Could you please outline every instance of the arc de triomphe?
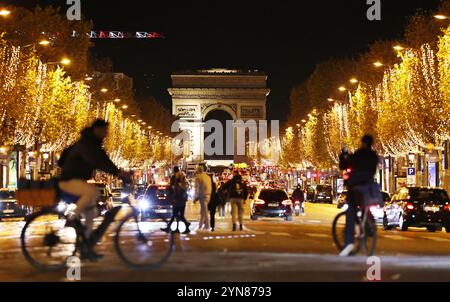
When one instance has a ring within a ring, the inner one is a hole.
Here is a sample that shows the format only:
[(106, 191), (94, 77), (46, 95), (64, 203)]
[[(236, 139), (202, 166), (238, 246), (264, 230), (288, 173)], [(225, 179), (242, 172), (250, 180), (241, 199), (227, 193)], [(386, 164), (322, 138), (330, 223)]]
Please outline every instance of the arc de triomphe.
[[(175, 73), (171, 75), (172, 87), (168, 90), (172, 98), (172, 114), (182, 120), (180, 129), (187, 130), (190, 136), (190, 155), (186, 161), (196, 163), (204, 161), (204, 135), (203, 124), (208, 114), (214, 111), (225, 111), (234, 120), (256, 120), (266, 120), (266, 101), (270, 91), (266, 86), (267, 76), (264, 72), (221, 69), (208, 69), (195, 71)], [(227, 165), (231, 161), (215, 160), (207, 160), (212, 165)], [(234, 155), (233, 162), (246, 162), (246, 157)]]

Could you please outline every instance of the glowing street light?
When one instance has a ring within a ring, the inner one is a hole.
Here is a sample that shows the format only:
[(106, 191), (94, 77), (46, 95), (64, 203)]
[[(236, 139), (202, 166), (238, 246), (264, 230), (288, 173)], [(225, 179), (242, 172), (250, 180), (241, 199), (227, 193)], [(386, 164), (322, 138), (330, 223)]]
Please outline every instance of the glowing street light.
[(343, 92), (347, 90), (344, 86), (341, 86), (337, 89), (339, 89), (339, 91)]
[(85, 81), (92, 81), (93, 79), (93, 77), (89, 76), (88, 75), (85, 79)]
[(57, 62), (49, 62), (45, 64), (50, 65), (58, 65), (60, 64), (65, 65), (69, 65), (71, 64), (71, 60), (67, 58), (63, 58), (61, 61)]
[(439, 20), (444, 20), (449, 19), (449, 17), (445, 15), (441, 14), (438, 14), (434, 15), (434, 19), (435, 18)]
[(377, 61), (372, 64), (376, 67), (382, 67), (384, 64), (379, 61)]
[(145, 125), (146, 125), (146, 122), (143, 122), (140, 124)]
[(327, 102), (334, 102), (334, 99), (330, 98), (326, 99), (329, 101)]
[(9, 16), (11, 13), (11, 11), (6, 9), (0, 9), (0, 16), (5, 17)]
[(142, 119), (140, 119), (136, 122), (141, 123), (142, 121)]
[(123, 105), (121, 108), (125, 110), (126, 109), (129, 107), (127, 105)]
[(121, 101), (121, 99), (120, 98), (115, 98), (117, 99), (113, 99), (115, 100), (113, 101), (117, 103)]
[(107, 88), (103, 88), (100, 90), (103, 94), (104, 93), (108, 92), (108, 89)]
[(149, 126), (146, 128), (151, 129), (152, 129), (152, 126)]
[(64, 65), (68, 65), (71, 64), (71, 60), (67, 58), (63, 58), (60, 63)]
[(393, 49), (397, 51), (401, 51), (404, 50), (404, 47), (400, 45), (397, 45), (393, 46)]
[(307, 121), (304, 119), (301, 120), (302, 123), (306, 123)]
[(43, 39), (45, 40), (38, 41), (40, 42), (38, 44), (43, 46), (47, 46), (51, 44), (51, 42), (47, 40)]
[(358, 80), (355, 78), (351, 78), (350, 81), (350, 83), (354, 84), (358, 83)]

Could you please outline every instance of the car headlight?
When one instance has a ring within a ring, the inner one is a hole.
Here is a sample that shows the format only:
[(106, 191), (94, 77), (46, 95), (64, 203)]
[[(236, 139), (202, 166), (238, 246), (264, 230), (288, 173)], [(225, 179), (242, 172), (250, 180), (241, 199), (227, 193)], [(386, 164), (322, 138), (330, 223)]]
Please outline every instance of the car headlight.
[(67, 207), (67, 204), (64, 202), (59, 202), (57, 206), (57, 211), (60, 212), (64, 212)]
[(146, 209), (150, 208), (150, 201), (147, 199), (140, 199), (138, 202), (138, 208), (142, 210), (146, 210)]
[(349, 204), (345, 204), (342, 206), (342, 210), (345, 211), (347, 210), (349, 206), (347, 205)]

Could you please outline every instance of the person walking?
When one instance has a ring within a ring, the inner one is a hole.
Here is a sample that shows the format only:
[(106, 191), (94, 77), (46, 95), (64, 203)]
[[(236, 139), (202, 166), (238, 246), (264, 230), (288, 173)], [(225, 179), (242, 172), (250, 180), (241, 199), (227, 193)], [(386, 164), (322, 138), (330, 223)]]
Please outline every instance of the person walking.
[(208, 204), (210, 201), (212, 190), (212, 185), (211, 178), (206, 174), (203, 166), (199, 165), (197, 168), (197, 175), (195, 181), (195, 194), (194, 203), (199, 201), (200, 205), (200, 218), (199, 225), (198, 229), (205, 230), (209, 230), (210, 226), (209, 227), (208, 210)]
[(185, 212), (186, 204), (188, 197), (187, 193), (188, 185), (186, 178), (183, 172), (182, 173), (177, 165), (173, 169), (173, 174), (170, 180), (170, 189), (173, 208), (172, 216), (166, 228), (161, 228), (162, 231), (168, 232), (171, 230), (171, 226), (175, 219), (177, 220), (177, 227), (175, 232), (179, 232), (179, 223), (180, 221), (184, 223), (186, 227), (185, 231), (183, 231), (183, 234), (187, 234), (191, 232), (189, 228), (190, 224), (185, 217)]
[(237, 224), (239, 221), (240, 230), (243, 231), (243, 214), (244, 210), (243, 205), (248, 196), (248, 190), (246, 185), (243, 181), (241, 176), (238, 171), (235, 171), (232, 179), (224, 184), (224, 188), (228, 193), (229, 199), (232, 209), (232, 217), (233, 231), (237, 231)]
[(215, 216), (217, 208), (219, 204), (219, 198), (216, 187), (216, 184), (213, 178), (213, 174), (210, 175), (211, 179), (211, 188), (212, 186), (210, 202), (208, 204), (208, 208), (210, 216), (210, 223), (211, 231), (215, 231)]
[(218, 201), (218, 207), (217, 205), (218, 214), (219, 218), (225, 218), (226, 214), (225, 213), (225, 207), (227, 200), (226, 192), (224, 191), (223, 187), (224, 183), (222, 181), (218, 187), (217, 193)]

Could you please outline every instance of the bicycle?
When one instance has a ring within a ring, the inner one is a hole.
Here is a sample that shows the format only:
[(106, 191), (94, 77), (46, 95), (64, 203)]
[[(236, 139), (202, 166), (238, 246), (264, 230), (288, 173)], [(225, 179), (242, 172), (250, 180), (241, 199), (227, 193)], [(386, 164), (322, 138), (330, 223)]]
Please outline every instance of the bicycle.
[[(68, 258), (76, 255), (89, 244), (88, 239), (84, 236), (85, 231), (84, 226), (78, 226), (68, 221), (67, 215), (69, 211), (54, 205), (42, 209), (26, 218), (26, 222), (21, 233), (21, 249), (26, 260), (33, 266), (39, 270), (46, 271), (52, 271), (64, 269)], [(118, 220), (118, 225), (114, 235), (114, 248), (121, 261), (131, 268), (136, 269), (153, 270), (158, 268), (168, 260), (174, 250), (174, 237), (172, 232), (167, 233), (160, 230), (161, 225), (157, 222), (141, 222), (139, 216), (139, 211), (132, 203), (130, 198), (126, 198), (125, 204), (129, 205), (130, 211)], [(123, 207), (120, 206), (106, 212), (103, 221), (96, 230), (96, 242), (100, 241), (109, 225), (113, 222), (116, 216)], [(79, 197), (60, 192), (62, 200), (76, 201)], [(168, 223), (164, 218), (163, 223)]]
[[(358, 206), (355, 212), (355, 248), (352, 254), (356, 254), (363, 248), (366, 255), (369, 256), (373, 256), (376, 250), (377, 234), (377, 225), (369, 207), (364, 207)], [(334, 220), (332, 226), (332, 232), (333, 240), (339, 252), (343, 250), (345, 246), (345, 239), (344, 235), (345, 231), (347, 209), (337, 215)]]

